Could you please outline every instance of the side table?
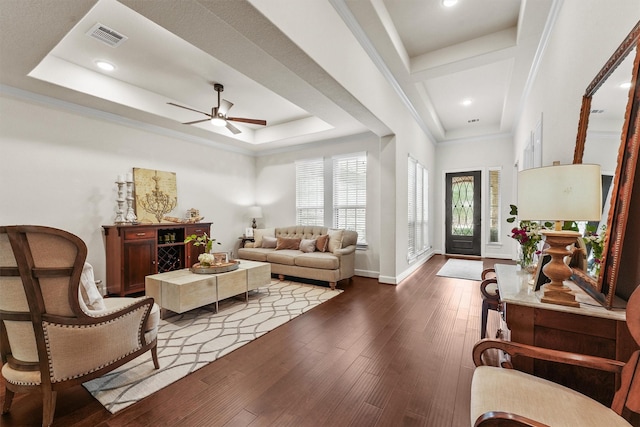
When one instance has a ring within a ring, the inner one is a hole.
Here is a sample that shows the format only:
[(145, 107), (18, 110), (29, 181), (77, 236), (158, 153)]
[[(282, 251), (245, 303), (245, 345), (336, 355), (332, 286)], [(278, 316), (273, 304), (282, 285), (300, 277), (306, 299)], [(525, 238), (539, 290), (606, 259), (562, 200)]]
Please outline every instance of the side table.
[[(519, 271), (515, 265), (496, 264), (495, 268), (500, 296), (503, 306), (504, 316), (511, 341), (536, 346), (597, 356), (623, 361), (627, 361), (632, 353), (638, 348), (631, 336), (626, 325), (626, 312), (624, 308), (608, 310), (601, 306), (573, 282), (566, 281), (565, 285), (571, 287), (581, 305), (577, 308), (541, 302), (541, 291), (534, 292), (533, 287), (528, 282), (528, 274)], [(605, 405), (610, 406), (616, 387), (617, 379), (614, 374), (577, 367), (560, 365), (528, 358), (515, 358), (512, 363), (518, 369), (556, 382), (576, 390), (599, 401)], [(615, 306), (624, 307), (624, 301), (617, 301)], [(599, 383), (599, 387), (592, 386)]]

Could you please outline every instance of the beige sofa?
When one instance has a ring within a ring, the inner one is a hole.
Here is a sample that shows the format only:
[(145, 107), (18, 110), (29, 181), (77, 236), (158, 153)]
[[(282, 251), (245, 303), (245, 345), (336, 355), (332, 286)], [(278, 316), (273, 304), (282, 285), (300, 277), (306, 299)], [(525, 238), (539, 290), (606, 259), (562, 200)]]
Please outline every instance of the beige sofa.
[(358, 234), (354, 231), (314, 226), (290, 226), (285, 227), (266, 229), (258, 229), (254, 231), (254, 242), (248, 242), (245, 247), (238, 250), (238, 258), (248, 260), (266, 262), (271, 263), (271, 273), (279, 275), (280, 280), (288, 276), (329, 282), (330, 286), (334, 290), (338, 281), (354, 276), (355, 252)]

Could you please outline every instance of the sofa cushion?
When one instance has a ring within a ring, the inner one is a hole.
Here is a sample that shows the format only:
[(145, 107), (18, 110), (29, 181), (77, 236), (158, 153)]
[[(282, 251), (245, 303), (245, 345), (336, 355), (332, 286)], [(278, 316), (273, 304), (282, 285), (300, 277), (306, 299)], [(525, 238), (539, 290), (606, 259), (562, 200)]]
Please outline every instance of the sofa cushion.
[(330, 253), (313, 252), (315, 253), (304, 253), (299, 255), (295, 257), (295, 265), (302, 267), (308, 267), (313, 268), (334, 270), (340, 268), (340, 263), (338, 257)]
[(277, 240), (275, 237), (267, 236), (263, 236), (262, 240), (262, 244), (261, 246), (262, 248), (266, 248), (275, 249), (277, 245)]
[(329, 237), (328, 248), (328, 252), (333, 252), (342, 248), (343, 230), (341, 229), (329, 229), (328, 232)]
[(264, 236), (268, 236), (275, 237), (275, 228), (268, 228), (266, 229), (255, 229), (254, 232), (254, 247), (258, 248), (262, 247), (262, 241)]
[(302, 239), (300, 243), (300, 247), (299, 248), (302, 252), (306, 253), (310, 253), (315, 251), (316, 249), (316, 239)]
[(296, 257), (302, 254), (302, 252), (298, 250), (281, 250), (279, 251), (272, 251), (267, 254), (266, 258), (267, 262), (288, 265), (295, 265), (295, 261), (294, 261)]
[(238, 251), (239, 258), (249, 260), (263, 262), (267, 262), (267, 255), (275, 250), (274, 249), (254, 248), (240, 248)]
[(326, 251), (328, 246), (329, 236), (330, 235), (327, 234), (317, 237), (316, 242), (316, 249), (320, 252), (324, 252)]
[(301, 239), (297, 238), (293, 238), (277, 237), (277, 244), (276, 249), (277, 251), (282, 250), (290, 249), (291, 250), (298, 250), (300, 246)]

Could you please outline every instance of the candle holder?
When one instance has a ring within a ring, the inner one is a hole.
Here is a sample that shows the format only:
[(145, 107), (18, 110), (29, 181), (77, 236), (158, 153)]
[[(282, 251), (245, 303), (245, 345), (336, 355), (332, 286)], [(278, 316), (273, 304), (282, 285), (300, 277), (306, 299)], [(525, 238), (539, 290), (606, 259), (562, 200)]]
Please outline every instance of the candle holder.
[(126, 186), (127, 184), (127, 194), (126, 198), (127, 206), (127, 212), (125, 218), (126, 222), (134, 224), (137, 223), (137, 217), (134, 211), (133, 206), (134, 197), (133, 196), (133, 179), (127, 176)]
[(117, 208), (115, 220), (114, 219), (115, 224), (123, 224), (127, 222), (124, 213), (123, 209), (125, 201), (124, 194), (125, 181), (120, 176), (116, 182), (118, 186), (118, 197), (116, 200), (118, 208)]

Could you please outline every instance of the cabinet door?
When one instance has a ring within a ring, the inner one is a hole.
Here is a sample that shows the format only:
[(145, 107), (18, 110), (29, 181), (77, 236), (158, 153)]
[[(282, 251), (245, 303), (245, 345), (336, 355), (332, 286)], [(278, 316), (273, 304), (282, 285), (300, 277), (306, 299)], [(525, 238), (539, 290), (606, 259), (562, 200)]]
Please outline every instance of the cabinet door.
[(124, 250), (124, 294), (145, 291), (145, 276), (156, 273), (156, 259), (155, 240), (139, 240), (137, 241), (129, 241), (125, 242), (123, 250)]
[[(197, 246), (193, 245), (193, 243), (188, 243), (185, 248), (186, 259), (185, 266), (186, 268), (190, 268), (194, 264), (198, 262), (198, 256), (203, 253), (205, 249), (203, 245)], [(192, 225), (185, 227), (185, 234), (188, 236), (194, 234), (198, 236), (202, 236), (206, 232), (208, 235), (210, 231), (209, 229), (210, 225), (200, 224), (202, 225)]]

